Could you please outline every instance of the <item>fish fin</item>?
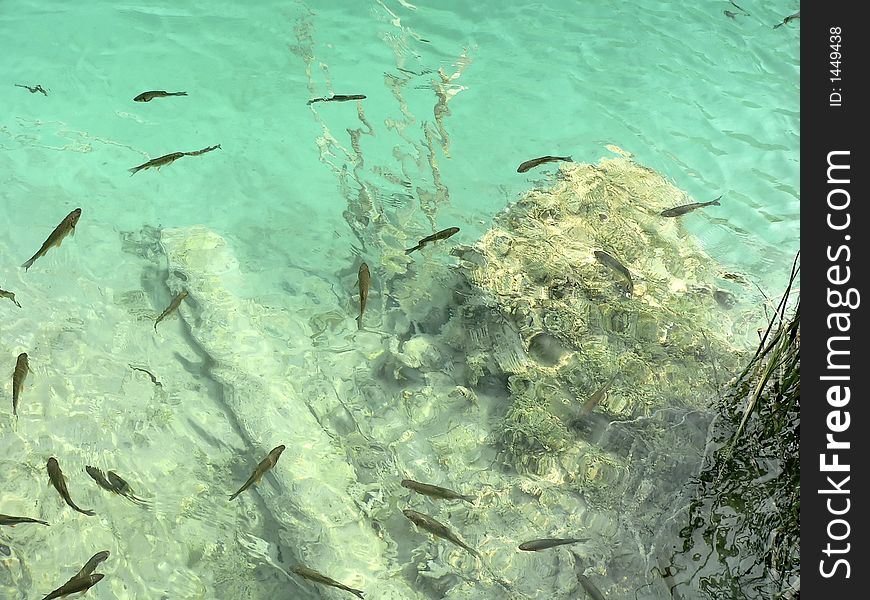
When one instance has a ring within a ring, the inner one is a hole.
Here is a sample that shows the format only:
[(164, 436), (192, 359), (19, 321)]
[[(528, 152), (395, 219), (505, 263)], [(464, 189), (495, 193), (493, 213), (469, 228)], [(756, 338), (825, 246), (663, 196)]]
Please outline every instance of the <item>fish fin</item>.
[(349, 591), (353, 594), (358, 598), (364, 600), (364, 593), (362, 590), (354, 589), (351, 588), (347, 591)]
[(361, 317), (356, 317), (355, 321), (356, 320), (358, 324), (358, 330), (362, 330), (363, 328)]
[(186, 96), (188, 95), (187, 92), (178, 92), (173, 94), (173, 95), (178, 96)]
[(711, 202), (710, 204), (714, 206), (721, 206), (721, 203), (718, 201), (722, 198), (721, 194), (720, 196)]
[(472, 504), (474, 503), (475, 498), (471, 496), (467, 495), (462, 495), (464, 496), (460, 496), (461, 499)]
[(411, 248), (405, 250), (405, 254), (408, 255), (416, 250), (420, 249), (422, 247), (419, 244)]
[(131, 176), (139, 171), (143, 167), (134, 167), (127, 170), (131, 173)]
[(27, 270), (32, 266), (35, 261), (35, 257), (33, 257), (26, 262), (22, 265), (21, 266)]

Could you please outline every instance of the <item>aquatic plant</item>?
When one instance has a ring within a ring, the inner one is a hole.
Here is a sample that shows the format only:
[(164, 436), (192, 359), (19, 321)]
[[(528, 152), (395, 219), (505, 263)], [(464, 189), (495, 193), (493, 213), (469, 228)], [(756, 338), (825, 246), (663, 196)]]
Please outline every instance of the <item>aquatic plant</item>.
[(719, 405), (718, 418), (713, 427), (705, 463), (698, 477), (688, 509), (688, 524), (678, 533), (683, 541), (682, 550), (672, 558), (672, 564), (685, 570), (680, 578), (697, 586), (704, 597), (743, 599), (795, 598), (799, 596), (800, 488), (799, 442), (800, 408), (800, 298), (789, 315), (792, 287), (799, 272), (797, 256), (787, 289), (758, 345), (758, 350)]

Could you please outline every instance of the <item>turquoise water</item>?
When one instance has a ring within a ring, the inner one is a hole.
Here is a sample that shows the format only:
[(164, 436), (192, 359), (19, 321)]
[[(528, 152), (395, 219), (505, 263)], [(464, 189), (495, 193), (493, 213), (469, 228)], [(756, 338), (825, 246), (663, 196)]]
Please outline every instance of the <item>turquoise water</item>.
[[(28, 352), (32, 369), (15, 423), (7, 403), (0, 429), (2, 472), (0, 513), (44, 518), (51, 526), (3, 527), (0, 539), (13, 553), (0, 559), (0, 597), (31, 598), (55, 589), (100, 549), (112, 553), (90, 598), (338, 598), (344, 595), (285, 575), (288, 562), (303, 562), (375, 598), (504, 598), (496, 578), (446, 542), (435, 543), (410, 529), (399, 508), (429, 508), (397, 485), (404, 476), (483, 494), (482, 506), (438, 509), (510, 580), (528, 597), (583, 597), (570, 575), (571, 554), (509, 556), (501, 550), (533, 537), (570, 537), (554, 511), (537, 519), (533, 505), (516, 508), (526, 519), (522, 528), (488, 529), (481, 513), (511, 514), (501, 478), (489, 473), (488, 415), (469, 420), (448, 371), (428, 370), (423, 381), (384, 384), (377, 379), (403, 322), (389, 313), (391, 290), (379, 283), (400, 270), (394, 255), (436, 229), (459, 225), (456, 244), (473, 244), (490, 226), (493, 216), (530, 189), (554, 182), (553, 168), (516, 173), (521, 161), (549, 153), (595, 164), (615, 144), (700, 202), (723, 195), (722, 206), (694, 212), (681, 220), (709, 255), (775, 297), (784, 285), (799, 238), (799, 23), (771, 30), (797, 3), (745, 6), (752, 16), (725, 17), (730, 3), (595, 2), (505, 3), (378, 1), (348, 2), (0, 2), (0, 106), (0, 289), (14, 291), (22, 309), (0, 297), (0, 372), (12, 373), (19, 352)], [(602, 516), (587, 513), (579, 522), (600, 537), (582, 552), (604, 583), (647, 573), (610, 565), (615, 552), (602, 540), (616, 527)], [(97, 488), (83, 471), (86, 464), (119, 471), (151, 505), (147, 511)], [(83, 208), (75, 237), (48, 252), (27, 272), (20, 268), (70, 210)], [(373, 267), (370, 332), (355, 330), (358, 253)], [(279, 442), (288, 446), (274, 474), (232, 502), (226, 499)], [(74, 514), (46, 484), (45, 460), (57, 456), (75, 501), (98, 516)], [(217, 143), (222, 149), (131, 175), (126, 170), (169, 152), (198, 150)], [(154, 331), (153, 321), (184, 285), (192, 298)], [(187, 91), (189, 96), (134, 103), (133, 96), (148, 90)], [(426, 348), (395, 353), (409, 370), (429, 361)], [(330, 94), (366, 94), (364, 102), (305, 103)], [(440, 298), (401, 299), (411, 315)], [(33, 94), (13, 84), (38, 84), (49, 94)], [(434, 269), (448, 258), (416, 259)], [(129, 364), (151, 370), (161, 387)], [(635, 597), (614, 586), (607, 597)], [(349, 130), (359, 130), (356, 153)]]

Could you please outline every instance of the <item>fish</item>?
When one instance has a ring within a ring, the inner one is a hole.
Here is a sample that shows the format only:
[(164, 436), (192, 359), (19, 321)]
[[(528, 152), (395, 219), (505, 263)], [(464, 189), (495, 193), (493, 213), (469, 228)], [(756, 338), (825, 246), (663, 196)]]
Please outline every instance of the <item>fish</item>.
[(13, 373), (13, 414), (17, 417), (17, 408), (19, 401), (20, 395), (23, 390), (25, 378), (30, 371), (28, 360), (28, 356), (26, 353), (22, 353), (18, 356)]
[(735, 20), (737, 15), (733, 12), (728, 10), (724, 10), (724, 14), (728, 17)]
[(334, 95), (330, 97), (324, 97), (311, 99), (307, 101), (307, 105), (310, 105), (316, 102), (328, 102), (337, 101), (339, 102), (355, 100), (361, 100), (366, 99), (366, 95), (356, 94), (351, 95)]
[(167, 316), (177, 309), (183, 300), (188, 296), (188, 292), (186, 290), (182, 290), (171, 302), (170, 304), (162, 313), (156, 320), (154, 325), (155, 333), (157, 330), (157, 325)]
[(367, 264), (364, 261), (359, 268), (358, 282), (360, 297), (360, 313), (356, 320), (358, 321), (358, 329), (363, 329), (362, 319), (366, 305), (370, 283), (370, 272)]
[(629, 285), (628, 290), (630, 296), (633, 292), (633, 281), (630, 273), (628, 270), (620, 261), (604, 251), (595, 250), (594, 253), (596, 259), (601, 263), (625, 277)]
[(15, 294), (6, 290), (0, 289), (0, 297), (7, 298), (11, 300), (17, 307), (22, 308), (15, 298)]
[(800, 10), (784, 18), (782, 22), (778, 24), (773, 27), (774, 29), (780, 27), (789, 23), (793, 20), (800, 19)]
[(67, 504), (76, 511), (91, 517), (97, 514), (91, 510), (84, 510), (80, 508), (72, 501), (67, 488), (65, 478), (61, 470), (57, 461), (54, 457), (50, 457), (47, 463), (47, 468), (50, 480), (53, 485)]
[(37, 259), (45, 255), (50, 248), (54, 246), (60, 246), (63, 240), (66, 236), (75, 234), (75, 229), (82, 212), (81, 208), (76, 208), (67, 215), (53, 231), (42, 245), (35, 255), (22, 265), (25, 270), (29, 269)]
[(746, 16), (752, 16), (746, 10), (741, 7), (731, 0), (729, 0), (730, 4), (739, 10)]
[(53, 591), (43, 598), (43, 600), (51, 600), (68, 596), (72, 594), (85, 591), (100, 581), (105, 576), (102, 574), (93, 574), (83, 577), (75, 577), (71, 579), (59, 588)]
[(578, 416), (581, 417), (590, 413), (605, 397), (609, 388), (615, 379), (617, 375), (616, 373), (610, 380), (605, 383), (584, 403), (579, 412)]
[(714, 200), (707, 202), (701, 202), (688, 204), (679, 206), (665, 210), (660, 213), (660, 216), (667, 217), (676, 217), (692, 211), (699, 208), (709, 206), (719, 206), (721, 205), (719, 201), (722, 197), (721, 195)]
[(412, 490), (420, 494), (436, 498), (446, 499), (450, 500), (455, 499), (460, 499), (473, 504), (474, 498), (471, 496), (463, 495), (449, 489), (404, 478), (401, 482), (401, 486)]
[(481, 558), (480, 554), (462, 541), (446, 526), (428, 515), (410, 509), (406, 509), (402, 511), (406, 517), (419, 527), (438, 537), (445, 539), (462, 548), (477, 557)]
[(111, 483), (107, 479), (101, 470), (93, 466), (87, 465), (86, 470), (87, 474), (102, 488), (108, 491), (113, 492), (115, 491)]
[(142, 372), (147, 374), (151, 380), (153, 384), (159, 387), (162, 387), (162, 383), (158, 380), (155, 375), (148, 370), (143, 368), (137, 367), (129, 363), (129, 367), (133, 370)]
[(93, 555), (76, 575), (71, 578), (67, 583), (68, 583), (75, 579), (86, 577), (92, 574), (99, 564), (107, 559), (110, 554), (109, 550), (104, 550)]
[(556, 156), (548, 156), (550, 155), (536, 158), (523, 162), (517, 169), (517, 173), (523, 173), (542, 164), (549, 162), (560, 161), (571, 162), (572, 160), (571, 156), (562, 157)]
[(108, 477), (98, 468), (90, 466), (86, 466), (86, 471), (95, 481), (100, 487), (106, 490), (123, 496), (140, 505), (147, 505), (146, 501), (137, 497), (133, 494), (129, 484), (113, 471), (108, 471)]
[(50, 524), (44, 521), (27, 517), (19, 517), (0, 514), (0, 525), (13, 526), (24, 523), (35, 523), (44, 525), (48, 526)]
[(128, 483), (115, 472), (110, 470), (107, 474), (109, 482), (112, 487), (112, 491), (127, 498), (135, 503), (143, 506), (147, 505), (147, 501), (136, 496), (132, 491), (132, 489)]
[(587, 593), (589, 597), (593, 600), (605, 600), (605, 598), (601, 591), (585, 576), (583, 574), (577, 573), (577, 577), (581, 585)]
[(222, 148), (219, 143), (218, 145), (207, 147), (197, 151), (187, 152), (174, 152), (148, 161), (142, 164), (127, 170), (133, 175), (142, 169), (156, 168), (159, 170), (160, 167), (168, 165), (180, 158), (186, 156), (197, 156), (213, 150)]
[(39, 84), (33, 87), (21, 84), (13, 84), (17, 87), (20, 87), (26, 89), (31, 93), (35, 93), (39, 92), (46, 96), (47, 96), (46, 90)]
[(420, 240), (416, 246), (405, 250), (406, 255), (411, 253), (416, 250), (422, 249), (427, 243), (446, 239), (454, 235), (459, 232), (459, 227), (450, 227), (428, 236)]
[(314, 570), (301, 565), (292, 565), (287, 569), (291, 572), (303, 578), (314, 582), (333, 587), (349, 592), (356, 596), (357, 598), (364, 599), (363, 591), (349, 587)]
[(161, 91), (147, 91), (140, 94), (136, 96), (133, 100), (137, 102), (148, 102), (155, 98), (174, 96), (187, 96), (187, 92), (168, 92), (160, 90)]
[(285, 449), (285, 445), (279, 445), (272, 450), (267, 457), (260, 462), (252, 474), (241, 488), (236, 492), (230, 496), (230, 500), (234, 499), (242, 492), (258, 481), (266, 472), (275, 466), (282, 453)]
[(555, 538), (553, 539), (538, 539), (525, 542), (518, 546), (519, 549), (525, 551), (538, 551), (564, 545), (585, 542), (590, 538), (571, 538), (563, 539)]
[(141, 170), (155, 167), (159, 170), (160, 167), (168, 165), (186, 155), (182, 152), (175, 152), (150, 160), (138, 166), (137, 166), (127, 170), (131, 172), (131, 176)]
[(574, 566), (575, 574), (579, 582), (584, 589), (591, 600), (605, 600), (605, 599), (602, 593), (583, 573), (584, 567), (580, 558), (572, 549), (571, 553), (574, 558)]

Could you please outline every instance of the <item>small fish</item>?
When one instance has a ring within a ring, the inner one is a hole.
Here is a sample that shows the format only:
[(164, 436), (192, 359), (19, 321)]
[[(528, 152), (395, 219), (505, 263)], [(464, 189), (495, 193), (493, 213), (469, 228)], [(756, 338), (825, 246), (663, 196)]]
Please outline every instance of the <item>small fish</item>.
[(362, 319), (366, 305), (370, 283), (370, 272), (367, 264), (364, 261), (359, 268), (358, 282), (360, 297), (360, 313), (356, 320), (358, 321), (358, 329), (363, 330)]
[(48, 526), (50, 524), (44, 521), (27, 517), (19, 517), (0, 514), (0, 525), (13, 526), (24, 523), (36, 523)]
[(157, 325), (167, 316), (177, 309), (183, 300), (188, 296), (188, 292), (186, 290), (182, 290), (171, 302), (170, 304), (162, 313), (156, 320), (154, 326), (155, 331), (157, 331)]
[(420, 240), (416, 246), (415, 246), (404, 251), (406, 255), (411, 253), (416, 250), (421, 249), (428, 243), (446, 239), (459, 232), (459, 227), (451, 227), (435, 233)]
[(21, 308), (21, 305), (16, 301), (14, 293), (1, 289), (0, 290), (0, 297), (7, 298), (11, 300), (17, 307)]
[(113, 492), (115, 491), (111, 483), (107, 479), (101, 470), (95, 467), (88, 465), (86, 469), (87, 474), (102, 488), (108, 491)]
[(83, 578), (91, 575), (99, 564), (107, 559), (110, 554), (109, 550), (104, 550), (93, 555), (76, 575), (71, 578), (67, 583), (69, 583), (74, 579)]
[(473, 504), (474, 499), (472, 496), (464, 495), (458, 493), (452, 490), (438, 486), (423, 483), (407, 479), (401, 480), (401, 486), (412, 490), (420, 494), (436, 498), (446, 499), (450, 500), (455, 499), (460, 499)]
[(517, 173), (523, 173), (542, 164), (550, 162), (559, 161), (571, 162), (572, 158), (569, 156), (563, 157), (549, 156), (545, 156), (536, 158), (523, 162), (517, 169)]
[(70, 496), (66, 485), (65, 478), (56, 459), (52, 456), (47, 463), (47, 468), (50, 480), (53, 485), (67, 504), (76, 511), (89, 516), (93, 516), (97, 513), (91, 510), (84, 510), (79, 508), (72, 500)]
[(279, 445), (272, 450), (267, 457), (260, 462), (252, 474), (242, 487), (236, 492), (230, 496), (230, 500), (235, 499), (239, 494), (247, 489), (253, 484), (257, 482), (267, 471), (274, 467), (282, 453), (285, 449), (285, 445)]
[(127, 170), (131, 172), (131, 176), (141, 170), (155, 167), (159, 170), (160, 167), (168, 165), (186, 155), (182, 152), (175, 152), (150, 160), (138, 166), (137, 166)]
[(593, 600), (605, 600), (605, 598), (601, 591), (586, 577), (583, 574), (577, 573), (577, 577), (581, 585), (587, 593), (589, 597)]
[(164, 91), (146, 91), (136, 96), (133, 100), (137, 102), (148, 102), (155, 98), (174, 96), (187, 96), (187, 92), (172, 92), (172, 93)]
[(151, 380), (153, 384), (159, 387), (162, 387), (162, 383), (158, 380), (155, 375), (148, 370), (143, 368), (137, 367), (129, 363), (130, 368), (133, 370), (142, 372), (147, 374)]
[(35, 93), (39, 92), (46, 96), (47, 96), (46, 90), (39, 83), (34, 87), (29, 86), (21, 84), (13, 84), (17, 87), (20, 87), (26, 89), (31, 93)]
[(564, 545), (585, 542), (590, 538), (573, 538), (561, 539), (557, 538), (555, 539), (538, 539), (525, 542), (519, 545), (518, 548), (524, 551), (538, 551)]
[(107, 474), (109, 482), (112, 487), (112, 491), (127, 498), (137, 504), (143, 506), (147, 505), (148, 502), (136, 496), (132, 491), (132, 489), (128, 483), (115, 472), (110, 470)]
[(316, 571), (301, 565), (293, 565), (287, 568), (291, 572), (303, 578), (314, 582), (333, 587), (352, 593), (358, 598), (364, 599), (363, 591), (349, 587)]
[(674, 217), (679, 216), (699, 208), (709, 206), (721, 206), (719, 200), (723, 197), (721, 196), (712, 201), (695, 203), (679, 206), (665, 210), (660, 213), (660, 216), (667, 217)]
[(0, 543), (0, 554), (1, 554), (8, 557), (11, 556), (11, 548), (8, 546), (4, 544)]
[(617, 375), (615, 374), (611, 379), (604, 384), (584, 403), (579, 412), (579, 417), (589, 414), (604, 398)]
[(326, 97), (316, 98), (307, 101), (307, 105), (317, 102), (328, 102), (337, 101), (339, 102), (355, 100), (361, 100), (366, 99), (366, 95), (355, 94), (353, 95), (334, 95), (330, 97)]
[(26, 353), (22, 353), (18, 356), (13, 373), (13, 413), (17, 418), (17, 408), (21, 392), (23, 391), (24, 381), (28, 373), (30, 372), (28, 360), (28, 356)]
[(156, 167), (158, 171), (160, 167), (168, 165), (180, 158), (186, 156), (197, 156), (221, 148), (220, 143), (218, 145), (207, 147), (197, 151), (187, 152), (174, 152), (148, 161), (138, 166), (127, 170), (131, 172), (131, 176), (141, 170)]
[(774, 29), (780, 27), (789, 23), (793, 20), (800, 19), (800, 11), (797, 12), (785, 17), (783, 21), (773, 27)]
[(68, 235), (74, 235), (76, 225), (81, 215), (81, 208), (76, 208), (67, 215), (53, 231), (42, 245), (35, 255), (22, 265), (25, 270), (29, 269), (37, 259), (45, 255), (50, 248), (54, 246), (60, 246), (64, 238)]
[(729, 0), (730, 4), (739, 10), (746, 16), (752, 16), (746, 10), (741, 7), (731, 0)]
[(53, 591), (43, 598), (43, 600), (51, 600), (68, 596), (72, 594), (85, 591), (100, 581), (105, 576), (102, 574), (93, 574), (83, 577), (75, 577), (71, 579), (59, 588)]
[(724, 10), (724, 14), (728, 17), (734, 20), (736, 20), (736, 16), (738, 16), (733, 12), (728, 10)]
[(464, 549), (479, 558), (481, 558), (478, 552), (460, 540), (448, 527), (427, 515), (410, 509), (406, 509), (402, 511), (406, 517), (419, 527), (438, 537), (445, 539)]
[(197, 151), (187, 152), (181, 153), (187, 156), (197, 156), (217, 149), (221, 149), (221, 145), (220, 144), (208, 147), (207, 147)]
[(594, 253), (596, 259), (603, 264), (621, 275), (627, 280), (628, 286), (628, 293), (630, 296), (633, 292), (633, 281), (630, 273), (626, 267), (618, 260), (609, 254), (603, 251), (596, 250)]
[(116, 473), (113, 471), (108, 471), (107, 475), (109, 480), (113, 487), (113, 489), (116, 493), (124, 495), (130, 492), (131, 489), (128, 483)]

